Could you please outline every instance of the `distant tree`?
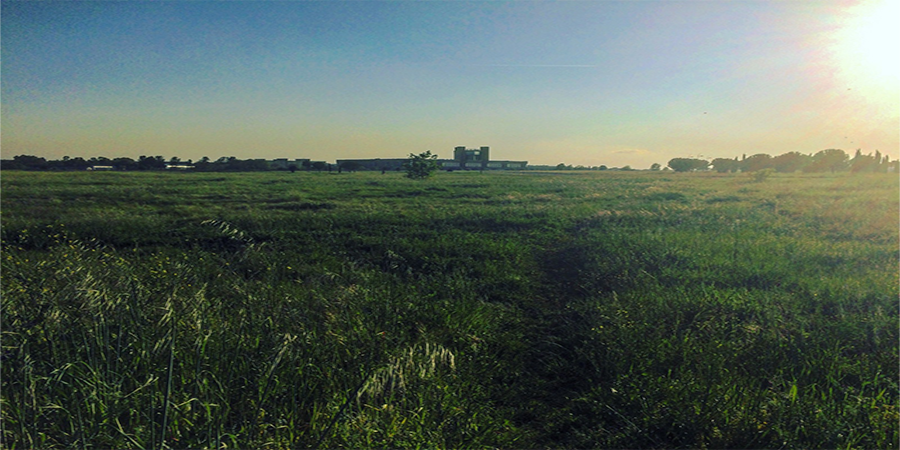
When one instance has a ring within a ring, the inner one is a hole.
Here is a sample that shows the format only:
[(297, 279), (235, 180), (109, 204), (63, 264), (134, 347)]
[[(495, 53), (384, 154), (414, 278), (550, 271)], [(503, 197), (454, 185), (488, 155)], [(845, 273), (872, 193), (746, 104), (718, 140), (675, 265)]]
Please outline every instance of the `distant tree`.
[(309, 171), (311, 169), (312, 165), (311, 161), (307, 160), (303, 160), (301, 164), (303, 170)]
[(248, 170), (255, 171), (268, 171), (272, 170), (269, 161), (265, 159), (254, 159), (250, 160), (246, 160), (249, 162), (248, 166)]
[(316, 171), (322, 171), (326, 169), (327, 169), (328, 165), (324, 162), (320, 161), (315, 162), (311, 163), (311, 168)]
[(705, 160), (689, 158), (674, 158), (667, 163), (668, 167), (677, 172), (686, 172), (704, 170), (709, 166), (709, 162)]
[(657, 171), (661, 170), (661, 165), (658, 163), (654, 163), (650, 166), (650, 170), (653, 171)]
[(772, 167), (772, 158), (770, 155), (763, 153), (759, 153), (746, 158), (741, 163), (741, 169), (746, 172), (752, 172), (761, 170)]
[(49, 166), (45, 158), (31, 155), (19, 155), (13, 157), (12, 164), (7, 163), (5, 168), (17, 170), (46, 170)]
[(354, 172), (358, 170), (362, 167), (362, 165), (358, 163), (353, 161), (348, 161), (350, 162), (344, 162), (341, 166), (343, 169), (349, 172)]
[(196, 171), (209, 171), (212, 169), (211, 165), (210, 158), (204, 155), (201, 159), (196, 162), (194, 166)]
[(784, 173), (792, 173), (802, 169), (811, 162), (811, 157), (798, 152), (789, 152), (772, 158), (771, 165), (777, 172)]
[(608, 170), (608, 167), (605, 165), (600, 165), (598, 169), (599, 170), (603, 171)]
[(90, 158), (89, 162), (93, 165), (98, 166), (108, 166), (112, 165), (112, 160), (106, 157), (94, 157)]
[(81, 157), (76, 157), (72, 158), (68, 157), (64, 157), (61, 161), (49, 162), (54, 164), (55, 168), (63, 170), (84, 170), (91, 166), (92, 164)]
[(886, 168), (886, 162), (883, 158), (883, 156), (879, 150), (876, 150), (875, 153), (876, 166), (875, 171), (878, 172), (884, 172)]
[(297, 171), (298, 167), (294, 164), (289, 164), (287, 168), (291, 173), (295, 173)]
[(408, 160), (403, 165), (407, 177), (413, 179), (424, 179), (429, 177), (440, 168), (437, 162), (438, 155), (432, 154), (430, 150), (416, 155), (411, 153)]
[(138, 159), (136, 168), (139, 170), (156, 170), (165, 168), (165, 159), (161, 156), (149, 157), (142, 155)]
[(564, 163), (560, 163), (556, 166), (556, 170), (566, 170), (567, 168), (566, 164)]
[(735, 172), (740, 170), (740, 162), (733, 159), (723, 158), (717, 158), (712, 160), (711, 164), (713, 168), (716, 172), (721, 173)]
[(812, 160), (810, 164), (804, 167), (804, 172), (824, 172), (829, 171), (833, 173), (839, 171), (844, 171), (847, 167), (849, 156), (843, 150), (837, 149), (827, 149), (818, 152), (812, 156)]
[(133, 159), (126, 157), (117, 157), (112, 160), (112, 166), (117, 170), (132, 170), (136, 168), (136, 163)]
[(879, 170), (880, 160), (880, 153), (877, 158), (871, 155), (862, 155), (858, 149), (856, 156), (849, 162), (850, 166), (849, 168), (852, 173), (865, 173), (876, 172)]

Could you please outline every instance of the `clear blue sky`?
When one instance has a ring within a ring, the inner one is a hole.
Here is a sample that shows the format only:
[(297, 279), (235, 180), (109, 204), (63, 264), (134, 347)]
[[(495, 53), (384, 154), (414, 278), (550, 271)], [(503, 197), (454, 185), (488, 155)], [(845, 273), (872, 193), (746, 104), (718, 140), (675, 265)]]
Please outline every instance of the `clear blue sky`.
[(494, 159), (528, 160), (533, 164), (571, 164), (646, 167), (680, 156), (729, 157), (755, 153), (814, 152), (827, 148), (877, 150), (898, 158), (900, 127), (896, 24), (878, 29), (877, 20), (898, 1), (775, 1), (369, 2), (23, 2), (2, 1), (2, 155), (32, 154), (45, 157), (161, 155), (167, 157), (309, 158), (332, 161), (339, 158), (401, 157), (426, 150), (451, 158), (453, 146), (491, 146)]

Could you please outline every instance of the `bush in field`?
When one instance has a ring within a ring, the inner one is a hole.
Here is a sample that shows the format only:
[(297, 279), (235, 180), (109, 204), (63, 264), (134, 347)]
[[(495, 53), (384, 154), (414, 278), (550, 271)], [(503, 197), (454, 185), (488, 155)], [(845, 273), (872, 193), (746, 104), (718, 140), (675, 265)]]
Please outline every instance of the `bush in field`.
[(769, 178), (776, 170), (772, 168), (766, 168), (761, 170), (750, 173), (751, 177), (752, 177), (754, 182), (763, 182)]
[(404, 168), (406, 171), (407, 177), (413, 179), (424, 179), (430, 177), (439, 167), (436, 160), (438, 156), (432, 154), (429, 150), (418, 155), (410, 154), (410, 157), (408, 161), (404, 163)]

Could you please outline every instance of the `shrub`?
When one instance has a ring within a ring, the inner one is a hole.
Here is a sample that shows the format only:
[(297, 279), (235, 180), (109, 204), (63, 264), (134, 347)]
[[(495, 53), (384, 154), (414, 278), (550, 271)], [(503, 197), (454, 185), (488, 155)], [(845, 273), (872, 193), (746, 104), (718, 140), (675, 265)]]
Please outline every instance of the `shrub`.
[(415, 179), (424, 179), (430, 177), (439, 167), (436, 160), (438, 156), (433, 154), (429, 151), (427, 151), (418, 155), (410, 154), (410, 158), (404, 165), (408, 178)]
[(767, 168), (750, 173), (755, 183), (756, 182), (762, 182), (769, 178), (776, 170), (772, 168)]

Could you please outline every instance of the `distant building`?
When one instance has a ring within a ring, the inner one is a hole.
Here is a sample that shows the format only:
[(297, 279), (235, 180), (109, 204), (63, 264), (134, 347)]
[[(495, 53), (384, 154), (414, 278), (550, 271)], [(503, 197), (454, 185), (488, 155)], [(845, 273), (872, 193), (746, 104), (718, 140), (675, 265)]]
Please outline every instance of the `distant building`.
[(458, 146), (454, 148), (454, 156), (453, 161), (459, 164), (458, 168), (480, 170), (484, 170), (489, 160), (490, 151), (489, 147), (484, 146), (477, 149), (468, 149), (463, 146)]
[(439, 161), (445, 170), (521, 170), (525, 169), (527, 165), (527, 161), (490, 160), (490, 147), (484, 146), (477, 149), (469, 149), (462, 146), (458, 146), (454, 148), (454, 160), (443, 160)]
[(375, 159), (357, 159), (337, 160), (336, 162), (337, 166), (349, 171), (362, 170), (387, 171), (397, 171), (402, 169), (404, 163), (408, 161), (408, 158), (387, 158), (385, 159), (377, 158)]
[[(503, 160), (495, 161), (490, 160), (490, 148), (486, 146), (475, 149), (468, 149), (463, 146), (456, 146), (454, 150), (453, 159), (441, 159), (435, 160), (443, 170), (525, 170), (528, 161), (507, 161)], [(404, 164), (409, 158), (397, 158), (385, 159), (377, 158), (370, 159), (337, 160), (337, 165), (348, 170), (378, 170), (387, 171), (402, 170)]]
[(292, 166), (298, 169), (305, 167), (310, 165), (310, 159), (294, 159), (293, 161), (286, 158), (279, 158), (272, 160), (268, 161), (269, 168), (273, 170), (288, 170)]

